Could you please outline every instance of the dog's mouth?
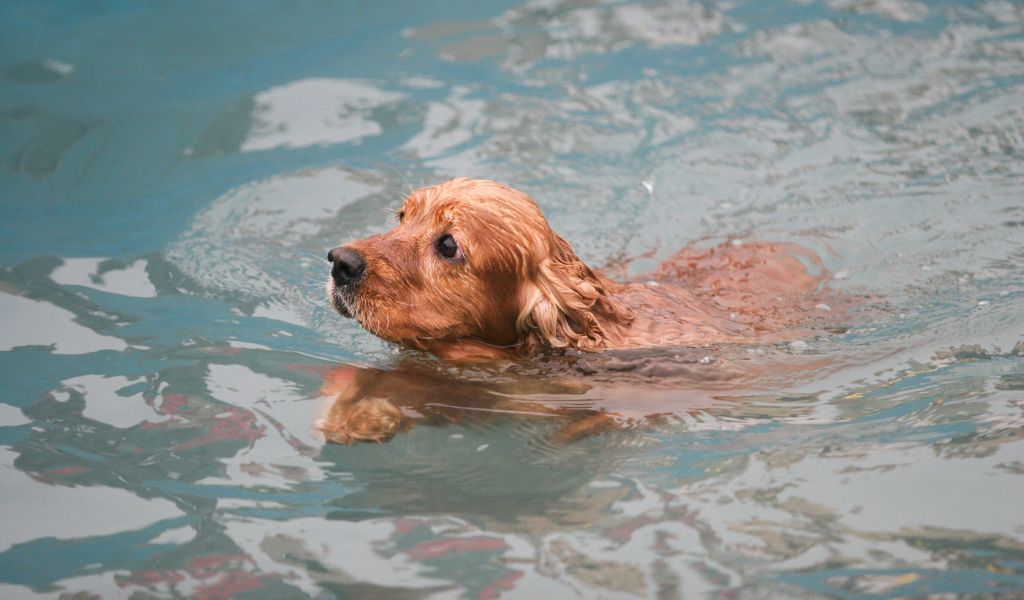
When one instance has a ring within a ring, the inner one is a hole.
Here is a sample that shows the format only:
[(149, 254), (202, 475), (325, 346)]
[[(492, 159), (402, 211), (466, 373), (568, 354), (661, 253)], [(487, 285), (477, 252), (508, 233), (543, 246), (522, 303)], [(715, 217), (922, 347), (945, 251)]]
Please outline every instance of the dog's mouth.
[(333, 309), (343, 317), (348, 318), (353, 318), (352, 303), (351, 293), (346, 293), (344, 289), (335, 285), (333, 281), (328, 281), (328, 295), (329, 301)]
[(348, 287), (337, 285), (332, 281), (328, 283), (327, 288), (329, 304), (341, 317), (354, 319), (363, 329), (385, 340), (401, 344), (405, 337), (393, 335), (391, 330), (380, 328), (372, 310), (373, 302), (368, 308), (364, 302), (357, 303), (356, 291)]

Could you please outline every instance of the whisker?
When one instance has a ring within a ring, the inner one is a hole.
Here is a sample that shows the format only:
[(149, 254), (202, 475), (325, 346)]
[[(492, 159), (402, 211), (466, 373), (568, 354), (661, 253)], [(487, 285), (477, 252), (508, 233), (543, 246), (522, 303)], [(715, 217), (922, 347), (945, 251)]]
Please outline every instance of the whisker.
[(299, 285), (299, 287), (310, 290), (323, 291), (327, 284), (326, 280), (323, 282), (307, 282)]
[(392, 165), (388, 164), (387, 167), (389, 168), (404, 181), (409, 191), (409, 195), (415, 191), (412, 185), (403, 173), (396, 168)]

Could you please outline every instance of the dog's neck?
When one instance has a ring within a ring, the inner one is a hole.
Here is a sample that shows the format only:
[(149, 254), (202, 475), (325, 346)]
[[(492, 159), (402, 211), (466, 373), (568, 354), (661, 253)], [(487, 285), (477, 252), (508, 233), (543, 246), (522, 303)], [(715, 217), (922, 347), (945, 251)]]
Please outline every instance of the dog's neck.
[(503, 346), (496, 346), (474, 338), (441, 339), (417, 342), (415, 348), (435, 355), (443, 359), (458, 362), (480, 362), (515, 358), (521, 354), (521, 345)]
[(650, 346), (652, 338), (658, 340), (655, 345), (676, 343), (701, 344), (712, 338), (721, 337), (721, 332), (702, 324), (709, 316), (692, 294), (676, 286), (666, 285), (655, 288), (644, 284), (622, 284), (610, 281), (600, 275), (608, 294), (607, 301), (630, 307), (625, 317), (598, 313), (593, 314), (601, 340), (598, 346), (579, 347), (570, 341), (557, 347), (545, 342), (541, 337), (528, 334), (510, 343), (496, 344), (474, 337), (449, 337), (430, 339), (419, 339), (403, 345), (433, 354), (443, 359), (461, 362), (476, 362), (519, 358), (550, 350), (577, 350), (589, 352)]

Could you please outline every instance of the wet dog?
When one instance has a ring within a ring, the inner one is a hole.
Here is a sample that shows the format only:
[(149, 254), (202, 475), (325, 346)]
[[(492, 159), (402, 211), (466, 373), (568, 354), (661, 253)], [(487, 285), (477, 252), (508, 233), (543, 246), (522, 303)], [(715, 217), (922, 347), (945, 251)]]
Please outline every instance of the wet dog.
[[(397, 214), (398, 224), (391, 231), (336, 247), (327, 255), (332, 266), (327, 295), (334, 309), (385, 340), (465, 363), (514, 358), (529, 363), (522, 378), (505, 369), (479, 379), (436, 372), (407, 360), (391, 371), (343, 366), (325, 376), (324, 393), (334, 397), (317, 422), (316, 429), (334, 442), (385, 441), (418, 423), (451, 423), (473, 414), (524, 415), (559, 423), (552, 439), (567, 441), (681, 409), (696, 410), (721, 402), (722, 393), (779, 376), (792, 383), (800, 373), (826, 368), (819, 357), (789, 357), (781, 364), (743, 356), (737, 361), (720, 352), (713, 369), (704, 367), (708, 346), (780, 342), (804, 336), (836, 320), (843, 302), (825, 287), (826, 273), (816, 255), (794, 243), (734, 242), (703, 249), (689, 248), (677, 252), (646, 277), (620, 283), (587, 266), (550, 226), (535, 202), (524, 193), (491, 181), (459, 178), (411, 193)], [(623, 350), (627, 354), (595, 362), (584, 357), (607, 350)], [(672, 352), (630, 358), (632, 353), (661, 348)], [(566, 350), (576, 351), (567, 363), (556, 358)], [(538, 376), (538, 368), (556, 373)], [(560, 406), (567, 398), (576, 408)], [(678, 390), (686, 390), (682, 406)]]
[[(725, 244), (709, 249), (686, 249), (674, 255), (641, 282), (617, 283), (583, 263), (566, 241), (552, 230), (536, 203), (521, 191), (487, 180), (459, 178), (411, 193), (397, 214), (398, 224), (391, 231), (336, 247), (327, 256), (332, 265), (327, 297), (340, 315), (354, 318), (368, 331), (386, 340), (452, 359), (494, 358), (530, 355), (549, 349), (574, 349), (587, 352), (657, 346), (693, 346), (731, 342), (771, 341), (802, 335), (796, 327), (812, 319), (821, 298), (824, 273), (816, 256), (797, 245), (784, 243)], [(807, 266), (820, 270), (812, 275)]]

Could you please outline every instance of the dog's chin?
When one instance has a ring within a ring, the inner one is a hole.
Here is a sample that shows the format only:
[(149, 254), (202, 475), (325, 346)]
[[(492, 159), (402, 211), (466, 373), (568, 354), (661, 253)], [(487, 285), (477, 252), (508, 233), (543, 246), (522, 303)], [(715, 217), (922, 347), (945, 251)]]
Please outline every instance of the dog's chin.
[(345, 303), (341, 300), (337, 300), (332, 302), (334, 308), (342, 317), (347, 318), (353, 318), (353, 315), (350, 310)]
[(441, 332), (426, 332), (408, 323), (404, 325), (393, 323), (391, 319), (383, 319), (388, 326), (383, 329), (379, 327), (381, 323), (379, 319), (374, 319), (373, 307), (375, 303), (370, 302), (368, 307), (365, 301), (361, 304), (362, 311), (356, 311), (356, 298), (352, 290), (336, 286), (332, 281), (327, 284), (327, 293), (329, 304), (342, 317), (356, 320), (365, 330), (386, 341), (399, 344), (408, 343), (416, 345), (416, 340), (429, 339), (452, 338), (460, 337), (461, 323)]
[(333, 309), (343, 317), (348, 318), (353, 318), (353, 314), (349, 302), (344, 296), (341, 290), (334, 286), (332, 282), (329, 282), (327, 291), (329, 302)]

